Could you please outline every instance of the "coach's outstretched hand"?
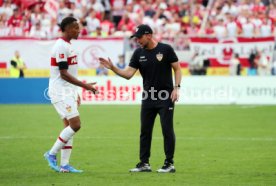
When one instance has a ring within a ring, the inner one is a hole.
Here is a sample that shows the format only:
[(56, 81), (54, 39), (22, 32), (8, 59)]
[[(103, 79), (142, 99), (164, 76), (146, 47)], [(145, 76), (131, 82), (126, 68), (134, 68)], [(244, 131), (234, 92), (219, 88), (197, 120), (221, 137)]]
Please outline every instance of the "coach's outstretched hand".
[(110, 59), (111, 58), (105, 59), (100, 57), (99, 60), (102, 65), (107, 68), (112, 70), (113, 64)]
[(97, 89), (92, 85), (95, 85), (97, 83), (95, 82), (91, 83), (87, 83), (84, 88), (87, 90), (89, 90), (93, 92), (93, 94), (98, 94), (99, 93)]

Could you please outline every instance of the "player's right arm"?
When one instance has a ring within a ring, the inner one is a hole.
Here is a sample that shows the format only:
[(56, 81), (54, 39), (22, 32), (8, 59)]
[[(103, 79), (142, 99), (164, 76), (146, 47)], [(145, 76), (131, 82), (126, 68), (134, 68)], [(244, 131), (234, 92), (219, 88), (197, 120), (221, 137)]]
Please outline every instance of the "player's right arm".
[(67, 47), (62, 43), (60, 42), (56, 44), (58, 45), (54, 47), (54, 55), (56, 62), (57, 62), (60, 73), (60, 77), (64, 80), (70, 83), (88, 90), (92, 91), (94, 94), (97, 93), (97, 90), (92, 86), (97, 83), (84, 83), (73, 76), (68, 72), (69, 65), (67, 60), (69, 51), (68, 47)]
[(82, 87), (87, 90), (89, 90), (93, 92), (94, 94), (97, 93), (97, 89), (92, 86), (97, 83), (88, 83), (86, 84), (76, 78), (69, 73), (68, 74), (67, 68), (68, 70), (68, 64), (65, 60), (64, 62), (60, 62), (58, 63), (59, 67), (60, 73), (61, 78), (66, 81), (77, 86)]
[(111, 70), (118, 75), (126, 79), (128, 79), (132, 78), (135, 73), (138, 70), (135, 68), (133, 68), (129, 66), (124, 69), (120, 69), (113, 65), (113, 64), (110, 59), (111, 58), (106, 59), (102, 58), (99, 58), (100, 63), (106, 67), (107, 68)]

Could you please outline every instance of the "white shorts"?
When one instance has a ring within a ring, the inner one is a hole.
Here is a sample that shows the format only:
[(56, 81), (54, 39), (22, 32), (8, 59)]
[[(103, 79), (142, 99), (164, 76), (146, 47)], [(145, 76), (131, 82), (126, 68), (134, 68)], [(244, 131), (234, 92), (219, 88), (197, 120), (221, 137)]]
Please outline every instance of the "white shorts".
[(55, 108), (59, 115), (60, 115), (61, 119), (66, 119), (68, 120), (77, 116), (79, 116), (79, 113), (77, 109), (77, 101), (72, 97), (67, 97), (67, 98), (61, 101), (57, 102), (53, 104)]

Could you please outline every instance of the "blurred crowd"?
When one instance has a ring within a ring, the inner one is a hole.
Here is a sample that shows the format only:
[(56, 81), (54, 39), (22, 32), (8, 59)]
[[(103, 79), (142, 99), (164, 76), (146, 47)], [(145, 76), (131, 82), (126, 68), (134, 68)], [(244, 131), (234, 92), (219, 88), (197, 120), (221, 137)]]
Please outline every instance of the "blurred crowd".
[[(60, 36), (60, 30), (58, 25), (64, 17), (71, 15), (79, 19), (81, 24), (81, 37), (106, 37), (110, 36), (121, 37), (126, 37), (131, 35), (137, 25), (142, 23), (150, 25), (155, 32), (157, 39), (168, 38), (195, 36), (205, 36), (221, 38), (242, 36), (247, 37), (263, 37), (275, 35), (276, 19), (276, 0), (174, 0), (56, 0), (58, 3), (58, 10), (54, 15), (45, 9), (45, 4), (48, 0), (34, 0), (26, 6), (26, 0), (0, 0), (0, 37), (11, 36), (23, 36), (50, 39)], [(187, 40), (184, 39), (177, 42), (185, 48)]]
[[(258, 75), (259, 76), (263, 76), (276, 75), (276, 56), (275, 56), (271, 59), (263, 52), (259, 50), (252, 50), (248, 58), (248, 65), (242, 64), (241, 58), (240, 57), (238, 53), (233, 53), (231, 57), (228, 62), (228, 68), (230, 77), (231, 76), (238, 76), (243, 75), (254, 76)], [(199, 53), (194, 53), (194, 54), (191, 59), (188, 66), (189, 72), (192, 75), (207, 75), (207, 71), (210, 66), (210, 59), (203, 55)]]

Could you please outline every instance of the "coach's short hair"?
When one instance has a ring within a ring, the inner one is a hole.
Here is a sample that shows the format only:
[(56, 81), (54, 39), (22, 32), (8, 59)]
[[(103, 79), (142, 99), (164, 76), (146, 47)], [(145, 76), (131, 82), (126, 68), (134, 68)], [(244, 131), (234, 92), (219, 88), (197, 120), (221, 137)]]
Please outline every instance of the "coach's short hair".
[(65, 27), (78, 20), (73, 17), (67, 17), (63, 19), (60, 25), (61, 31), (64, 32), (65, 31)]

